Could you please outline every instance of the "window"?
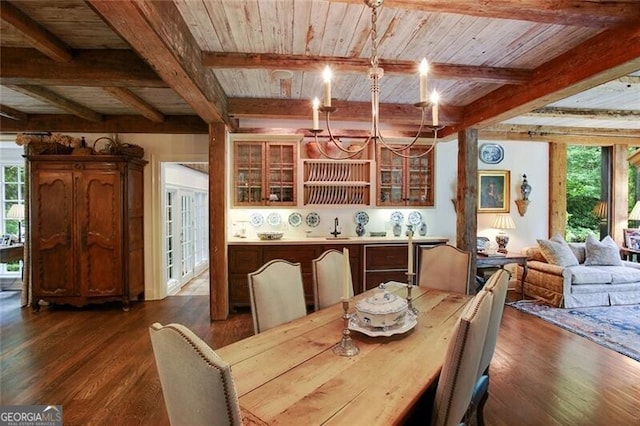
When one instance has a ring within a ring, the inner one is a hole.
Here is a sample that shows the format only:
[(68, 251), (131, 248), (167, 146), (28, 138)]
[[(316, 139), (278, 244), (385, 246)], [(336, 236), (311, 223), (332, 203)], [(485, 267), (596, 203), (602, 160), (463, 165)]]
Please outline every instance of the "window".
[[(6, 218), (11, 207), (15, 204), (24, 204), (25, 192), (25, 169), (23, 165), (15, 164), (2, 164), (1, 168), (0, 185), (0, 196), (2, 200), (2, 209), (1, 213), (2, 225), (2, 235), (11, 235), (14, 240), (20, 236), (24, 235), (24, 221)], [(6, 264), (0, 264), (0, 275), (15, 275), (21, 273), (21, 265), (19, 261)]]

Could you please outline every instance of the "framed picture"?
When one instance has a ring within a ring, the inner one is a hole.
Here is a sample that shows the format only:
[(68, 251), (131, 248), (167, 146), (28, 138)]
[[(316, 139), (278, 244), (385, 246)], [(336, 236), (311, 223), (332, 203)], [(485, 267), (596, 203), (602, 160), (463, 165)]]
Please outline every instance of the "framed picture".
[(478, 193), (479, 204), (478, 213), (508, 213), (510, 210), (510, 172), (507, 170), (478, 170)]

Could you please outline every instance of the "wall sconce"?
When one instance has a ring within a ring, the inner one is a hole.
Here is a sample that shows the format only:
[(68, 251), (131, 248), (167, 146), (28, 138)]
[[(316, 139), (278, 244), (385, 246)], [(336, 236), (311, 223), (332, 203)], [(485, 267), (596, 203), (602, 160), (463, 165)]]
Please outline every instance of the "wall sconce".
[(521, 194), (522, 198), (518, 200), (514, 200), (518, 209), (520, 216), (525, 216), (529, 203), (529, 195), (531, 191), (531, 187), (528, 183), (527, 179), (526, 174), (522, 174), (523, 180), (520, 189)]

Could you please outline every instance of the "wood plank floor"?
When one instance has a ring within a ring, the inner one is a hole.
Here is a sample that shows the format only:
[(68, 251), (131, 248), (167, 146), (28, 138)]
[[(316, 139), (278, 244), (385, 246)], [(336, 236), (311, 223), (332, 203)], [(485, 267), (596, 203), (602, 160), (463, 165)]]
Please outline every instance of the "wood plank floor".
[[(19, 292), (0, 292), (1, 359), (0, 405), (36, 404), (63, 405), (64, 425), (163, 425), (168, 423), (148, 333), (148, 326), (156, 321), (162, 323), (178, 322), (187, 326), (215, 348), (252, 334), (250, 313), (233, 314), (227, 321), (209, 322), (208, 296), (198, 295), (173, 296), (161, 301), (133, 303), (130, 312), (123, 312), (118, 304), (79, 309), (58, 307), (44, 308), (38, 313), (19, 308)], [(492, 379), (489, 398), (485, 412), (486, 424), (492, 425), (640, 425), (640, 363), (510, 307), (506, 307), (495, 356), (491, 365)]]

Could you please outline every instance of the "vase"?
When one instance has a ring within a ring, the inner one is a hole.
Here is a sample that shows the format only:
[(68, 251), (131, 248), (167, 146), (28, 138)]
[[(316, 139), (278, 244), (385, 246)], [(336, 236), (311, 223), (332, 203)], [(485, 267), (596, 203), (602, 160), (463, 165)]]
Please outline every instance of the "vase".
[(308, 158), (315, 159), (317, 159), (321, 157), (321, 152), (318, 146), (318, 142), (314, 141), (311, 141), (306, 143), (306, 151)]
[(427, 224), (424, 222), (423, 221), (420, 225), (420, 226), (418, 231), (420, 236), (426, 236), (427, 234)]
[(338, 140), (335, 141), (331, 140), (327, 142), (324, 148), (325, 152), (329, 158), (337, 159), (342, 157), (343, 155), (343, 151), (336, 145), (342, 143)]
[(393, 225), (393, 234), (395, 237), (399, 237), (401, 235), (402, 231), (402, 226), (398, 223), (397, 223)]
[(356, 235), (359, 237), (363, 236), (365, 233), (365, 227), (360, 223), (358, 223), (356, 227)]

